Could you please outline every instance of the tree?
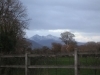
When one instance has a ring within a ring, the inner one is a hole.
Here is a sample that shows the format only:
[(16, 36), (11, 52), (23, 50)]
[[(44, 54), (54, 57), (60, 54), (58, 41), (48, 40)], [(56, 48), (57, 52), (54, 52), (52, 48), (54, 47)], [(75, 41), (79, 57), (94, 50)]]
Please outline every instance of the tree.
[(40, 53), (46, 54), (44, 53), (49, 53), (50, 50), (49, 47), (45, 46), (44, 45), (41, 49), (42, 52)]
[(69, 44), (75, 40), (72, 38), (76, 36), (70, 32), (66, 31), (66, 32), (61, 33), (61, 39), (65, 44)]
[(85, 44), (87, 48), (87, 51), (97, 51), (97, 46), (96, 42), (92, 41), (91, 41), (89, 42), (88, 42)]
[(74, 45), (75, 47), (76, 43), (73, 37), (75, 37), (75, 35), (70, 32), (66, 31), (66, 32), (61, 33), (61, 38), (60, 39), (67, 45), (66, 50), (71, 44), (71, 46)]
[(63, 46), (59, 43), (54, 43), (56, 42), (52, 43), (52, 51), (55, 53), (61, 52), (61, 47)]
[(16, 49), (18, 49), (14, 52), (17, 53), (25, 53), (27, 50), (27, 52), (31, 52), (31, 48), (32, 44), (25, 38), (17, 40)]
[(82, 45), (78, 46), (78, 48), (80, 51), (84, 51), (85, 52), (86, 51), (91, 52), (100, 51), (100, 42), (98, 42), (90, 41)]
[[(0, 0), (0, 52), (5, 53), (9, 53), (17, 51), (20, 49), (20, 51), (22, 47), (27, 47), (26, 45), (26, 41), (27, 40), (23, 39), (24, 38), (24, 34), (25, 34), (24, 30), (27, 29), (27, 25), (28, 21), (27, 16), (25, 9), (22, 4), (19, 0)], [(14, 70), (11, 68), (12, 69), (8, 68), (3, 68), (1, 69), (0, 67), (0, 75), (11, 75), (11, 72)], [(5, 61), (11, 63), (12, 61), (17, 62), (13, 60), (11, 60), (7, 61), (7, 60)], [(1, 62), (5, 63), (6, 62), (2, 60)], [(18, 62), (20, 62), (20, 61), (16, 61)]]
[(63, 53), (69, 52), (66, 50), (66, 45), (62, 45), (61, 50), (62, 54)]
[(16, 48), (17, 44), (21, 44), (19, 42), (19, 40), (23, 39), (25, 33), (24, 32), (25, 29), (27, 29), (27, 25), (28, 21), (26, 11), (22, 4), (19, 0), (0, 0), (0, 51), (3, 52), (9, 52), (17, 50)]
[(97, 49), (100, 53), (100, 42), (97, 42)]

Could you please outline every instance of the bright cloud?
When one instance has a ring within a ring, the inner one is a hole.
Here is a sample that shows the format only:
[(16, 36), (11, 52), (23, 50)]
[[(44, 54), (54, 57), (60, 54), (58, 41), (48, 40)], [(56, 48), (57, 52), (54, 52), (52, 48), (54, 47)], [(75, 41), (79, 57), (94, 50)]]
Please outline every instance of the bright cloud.
[[(26, 32), (27, 36), (25, 36), (29, 38), (37, 34), (43, 36), (45, 36), (49, 34), (60, 37), (60, 34), (65, 31), (71, 31), (69, 30), (65, 30), (60, 29), (56, 30), (27, 30)], [(100, 38), (99, 40), (100, 36), (94, 35), (89, 36), (85, 33), (73, 32), (72, 32), (75, 36), (75, 40), (81, 42), (96, 41), (94, 42), (100, 41)]]
[(48, 30), (49, 32), (56, 33), (61, 33), (65, 31), (71, 31), (67, 29), (57, 29), (55, 30)]

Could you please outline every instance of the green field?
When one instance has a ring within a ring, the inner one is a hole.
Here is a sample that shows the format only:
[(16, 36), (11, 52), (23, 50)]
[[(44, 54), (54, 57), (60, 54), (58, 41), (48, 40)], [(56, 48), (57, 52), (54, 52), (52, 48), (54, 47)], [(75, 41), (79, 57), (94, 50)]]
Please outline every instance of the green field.
[[(70, 56), (72, 57), (38, 57), (30, 58), (31, 62), (30, 60), (30, 65), (64, 65), (62, 66), (67, 65), (74, 65), (74, 57)], [(30, 75), (74, 75), (74, 69), (70, 69), (60, 68), (51, 68), (47, 69), (49, 68), (43, 69), (40, 68), (36, 69), (29, 69), (30, 73)], [(90, 65), (96, 66), (100, 66), (100, 57), (98, 58), (99, 57), (95, 57), (89, 56), (91, 57), (80, 57), (79, 60), (79, 65), (92, 66)], [(100, 75), (100, 69), (79, 69), (79, 71), (80, 75)], [(11, 71), (11, 75), (24, 75), (25, 74), (25, 70), (23, 69), (16, 69), (12, 68)], [(21, 65), (21, 59), (19, 64)], [(17, 62), (17, 59), (16, 60)]]
[[(56, 58), (50, 57), (34, 57), (36, 58), (31, 58), (31, 60), (32, 60), (30, 64), (33, 65), (74, 65), (74, 57), (54, 57)], [(100, 67), (100, 56), (99, 58), (95, 57), (91, 57), (93, 56), (89, 57), (79, 57), (79, 65), (90, 66), (88, 65), (92, 66), (90, 65), (98, 66), (99, 65)]]
[[(30, 60), (34, 59), (33, 61), (31, 61), (31, 66), (32, 65), (74, 65), (74, 57), (57, 57), (53, 58), (52, 56), (52, 58), (48, 57), (37, 57), (39, 58), (35, 58), (35, 60), (34, 58), (30, 58), (32, 59)], [(36, 69), (35, 75), (74, 75), (74, 69), (65, 69), (60, 68), (56, 69)], [(89, 57), (80, 57), (79, 59), (79, 63), (80, 65), (89, 66), (93, 65), (94, 66), (100, 66), (100, 58), (95, 57), (91, 56)], [(100, 69), (96, 70), (98, 69), (80, 69), (79, 71), (81, 75), (100, 75)], [(39, 59), (35, 62), (33, 62), (37, 59)], [(32, 69), (31, 70), (32, 72)]]

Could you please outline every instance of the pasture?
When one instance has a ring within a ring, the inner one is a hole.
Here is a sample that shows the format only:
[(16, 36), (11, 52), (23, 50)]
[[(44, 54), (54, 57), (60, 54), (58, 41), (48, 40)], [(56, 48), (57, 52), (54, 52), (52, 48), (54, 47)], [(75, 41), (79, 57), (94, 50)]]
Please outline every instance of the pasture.
[[(61, 57), (49, 58), (47, 57), (41, 58), (39, 59), (38, 57), (39, 61), (38, 59), (36, 63), (33, 63), (34, 61), (31, 62), (31, 65), (66, 65), (64, 66), (69, 65), (74, 65), (74, 57), (70, 56), (72, 57)], [(38, 75), (74, 75), (74, 69), (59, 68), (54, 68), (52, 69), (36, 69), (36, 72), (38, 72), (34, 74)], [(91, 56), (87, 57), (80, 57), (79, 60), (79, 65), (90, 66), (94, 66), (92, 65), (96, 66), (100, 66), (100, 58), (94, 57), (95, 56)], [(80, 75), (100, 75), (100, 69), (79, 69), (79, 71)], [(29, 70), (32, 71), (32, 70), (33, 69)], [(32, 61), (32, 58), (31, 59)]]
[[(57, 56), (53, 57), (45, 56), (39, 56), (35, 57), (29, 57), (30, 61), (29, 60), (29, 65), (36, 66), (36, 65), (41, 66), (45, 65), (44, 66), (50, 65), (49, 66), (55, 65), (53, 66), (68, 66), (70, 65), (74, 66), (74, 56)], [(74, 72), (74, 68), (29, 68), (29, 75), (75, 75)], [(79, 67), (82, 66), (98, 66), (96, 67), (100, 66), (100, 57), (94, 56), (79, 56), (78, 60), (79, 64), (78, 62)], [(0, 63), (2, 65), (6, 65), (4, 64), (9, 65), (25, 65), (25, 60), (22, 56), (22, 58), (12, 57), (14, 58), (1, 58), (0, 62), (1, 61), (5, 61), (4, 60), (7, 62)], [(87, 69), (83, 68), (79, 68), (79, 71), (80, 75), (100, 75), (100, 67), (99, 69), (85, 68)], [(8, 72), (9, 71), (11, 71), (10, 75), (25, 75), (25, 68), (9, 68)], [(10, 64), (9, 62), (10, 60)]]

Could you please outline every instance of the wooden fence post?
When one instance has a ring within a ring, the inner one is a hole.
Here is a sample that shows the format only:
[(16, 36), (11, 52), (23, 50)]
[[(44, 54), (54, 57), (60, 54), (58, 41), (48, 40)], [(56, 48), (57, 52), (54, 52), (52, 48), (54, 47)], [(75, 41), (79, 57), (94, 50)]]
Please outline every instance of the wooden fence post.
[(79, 75), (78, 70), (78, 53), (77, 48), (75, 48), (74, 55), (74, 65), (75, 69), (74, 67), (75, 73), (75, 75)]
[(28, 55), (26, 51), (25, 56), (25, 75), (28, 75)]
[[(30, 57), (28, 56), (30, 53), (29, 51), (27, 54), (27, 69), (29, 65), (30, 67)], [(30, 70), (28, 68), (28, 75), (30, 75)]]

